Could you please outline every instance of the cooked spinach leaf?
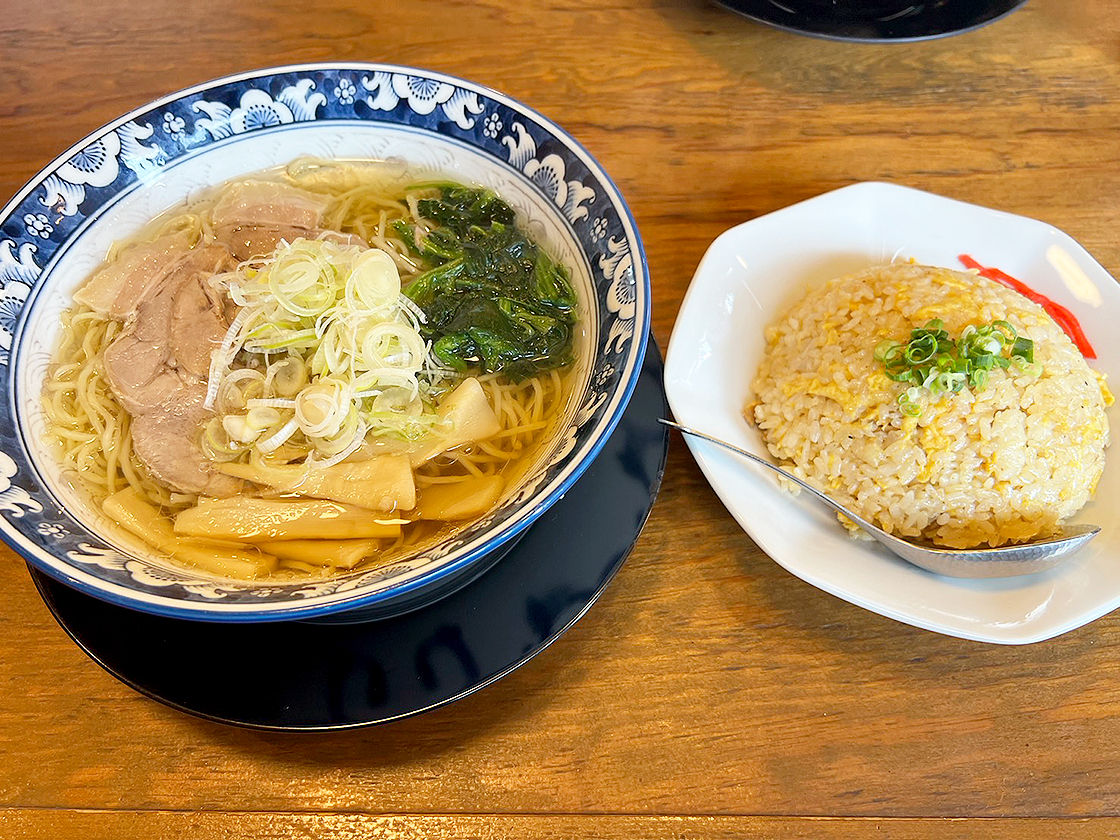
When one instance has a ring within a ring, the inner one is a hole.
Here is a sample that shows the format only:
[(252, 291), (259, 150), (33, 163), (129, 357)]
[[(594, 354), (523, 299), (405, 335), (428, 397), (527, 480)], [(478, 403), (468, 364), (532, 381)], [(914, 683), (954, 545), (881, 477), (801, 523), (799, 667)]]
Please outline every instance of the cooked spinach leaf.
[(442, 363), (459, 370), (501, 371), (516, 379), (571, 363), (576, 300), (567, 270), (532, 242), (516, 224), (512, 208), (491, 191), (446, 183), (435, 185), (440, 197), (419, 200), (418, 214), (436, 226), (420, 238), (415, 225), (402, 220), (396, 223), (397, 230), (429, 267), (403, 290), (424, 312), (427, 320), (420, 330)]

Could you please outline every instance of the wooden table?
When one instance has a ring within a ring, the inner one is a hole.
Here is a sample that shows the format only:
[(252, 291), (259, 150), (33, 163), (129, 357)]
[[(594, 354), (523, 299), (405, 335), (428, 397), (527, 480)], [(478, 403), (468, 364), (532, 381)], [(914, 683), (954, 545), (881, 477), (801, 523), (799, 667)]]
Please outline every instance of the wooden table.
[[(55, 625), (17, 557), (4, 548), (0, 575), (0, 836), (7, 838), (233, 837), (756, 838), (1099, 838), (1120, 836), (1120, 620), (1113, 615), (1046, 643), (1008, 648), (957, 640), (899, 624), (826, 595), (780, 569), (742, 533), (709, 488), (679, 437), (674, 437), (661, 496), (631, 557), (593, 610), (544, 654), (496, 684), (454, 705), (388, 726), (329, 734), (269, 734), (205, 722), (144, 698), (99, 669)], [(97, 126), (159, 95), (227, 73), (284, 63), (326, 60), (390, 61), (437, 69), (488, 84), (541, 110), (575, 135), (604, 164), (630, 202), (647, 246), (654, 291), (654, 333), (664, 348), (691, 274), (710, 240), (736, 223), (853, 181), (881, 179), (1043, 219), (1071, 233), (1114, 274), (1120, 273), (1120, 1), (1035, 0), (988, 28), (938, 41), (874, 45), (828, 42), (769, 29), (700, 0), (551, 0), (530, 4), (472, 0), (235, 4), (162, 0), (34, 3), (5, 0), (0, 28), (0, 193), (8, 197), (45, 164)]]

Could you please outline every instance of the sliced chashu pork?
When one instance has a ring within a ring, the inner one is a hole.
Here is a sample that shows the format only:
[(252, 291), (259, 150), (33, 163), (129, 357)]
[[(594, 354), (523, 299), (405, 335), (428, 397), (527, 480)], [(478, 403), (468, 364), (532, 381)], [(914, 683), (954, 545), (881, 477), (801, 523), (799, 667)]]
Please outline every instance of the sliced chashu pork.
[(269, 255), (283, 243), (291, 243), (300, 238), (311, 239), (327, 239), (343, 245), (360, 245), (365, 247), (366, 243), (358, 236), (317, 228), (303, 228), (287, 225), (232, 224), (213, 229), (215, 238), (229, 249), (233, 256), (242, 261)]
[(74, 295), (74, 300), (89, 307), (100, 314), (122, 321), (134, 312), (138, 304), (153, 286), (175, 269), (178, 263), (190, 256), (190, 234), (184, 231), (163, 236), (149, 242), (140, 243), (127, 248), (111, 263), (94, 274)]
[(319, 227), (329, 202), (328, 196), (307, 191), (278, 182), (254, 180), (246, 180), (229, 186), (211, 210), (211, 221), (214, 228), (236, 224), (278, 225), (310, 229)]
[(213, 413), (204, 406), (206, 387), (200, 383), (192, 383), (176, 393), (175, 397), (153, 410), (134, 417), (131, 429), (134, 451), (152, 474), (164, 483), (181, 491), (215, 497), (226, 497), (238, 494), (245, 487), (242, 481), (215, 471), (196, 443), (200, 427)]
[(211, 361), (214, 351), (221, 345), (228, 327), (227, 317), (222, 299), (204, 280), (203, 275), (194, 275), (193, 282), (189, 280), (182, 285), (175, 297), (169, 333), (171, 363), (179, 370), (201, 381), (208, 380)]
[(229, 254), (222, 246), (211, 245), (192, 250), (148, 289), (128, 321), (126, 329), (105, 349), (104, 360), (106, 379), (120, 402), (132, 415), (132, 437), (135, 453), (155, 476), (178, 491), (226, 497), (241, 491), (243, 483), (213, 470), (197, 443), (201, 423), (211, 413), (203, 407), (210, 356), (227, 330), (221, 301), (206, 282), (214, 273), (231, 267)]
[(230, 186), (211, 211), (211, 221), (216, 239), (228, 247), (237, 259), (242, 260), (269, 255), (282, 241), (291, 242), (300, 237), (314, 239), (322, 236), (346, 244), (365, 244), (359, 237), (323, 229), (323, 216), (330, 200), (325, 196), (278, 182), (248, 180)]
[[(104, 360), (106, 379), (121, 404), (133, 415), (149, 411), (171, 398), (186, 382), (203, 377), (208, 372), (209, 362), (199, 371), (197, 361), (203, 354), (207, 358), (225, 333), (224, 317), (219, 303), (203, 285), (213, 274), (230, 266), (228, 251), (219, 246), (203, 246), (175, 258), (171, 270), (163, 273), (153, 283), (128, 317), (125, 330), (105, 349)], [(209, 303), (204, 311), (193, 304), (200, 295)], [(176, 323), (176, 314), (191, 316), (189, 321)], [(189, 360), (184, 367), (177, 363), (178, 354)]]

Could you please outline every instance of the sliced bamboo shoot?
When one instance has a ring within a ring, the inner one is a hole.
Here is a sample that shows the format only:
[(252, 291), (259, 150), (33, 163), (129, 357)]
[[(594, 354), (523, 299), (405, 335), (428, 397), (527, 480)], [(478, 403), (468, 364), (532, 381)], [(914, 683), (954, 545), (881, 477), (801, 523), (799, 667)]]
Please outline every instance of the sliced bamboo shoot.
[(481, 383), (474, 376), (466, 379), (444, 398), (436, 412), (443, 421), (436, 426), (448, 430), (427, 445), (413, 452), (411, 458), (412, 467), (416, 467), (441, 454), (462, 445), (491, 437), (501, 431), (501, 425), (489, 402)]
[(114, 493), (103, 501), (102, 508), (108, 516), (153, 548), (191, 565), (214, 574), (242, 579), (253, 579), (266, 576), (278, 567), (277, 557), (262, 552), (254, 546), (233, 542), (179, 536), (174, 531), (170, 522), (132, 487)]
[(334, 539), (375, 538), (396, 538), (400, 533), (400, 524), (384, 524), (368, 509), (325, 500), (294, 500), (234, 497), (202, 501), (195, 507), (182, 511), (175, 519), (174, 529), (177, 534), (241, 540), (255, 543), (271, 540), (312, 539), (327, 537)]
[(188, 538), (181, 538), (168, 547), (167, 551), (171, 556), (192, 566), (220, 576), (241, 579), (256, 579), (266, 577), (279, 566), (279, 559), (273, 555), (258, 551), (254, 553), (252, 547), (230, 552), (220, 547), (212, 547), (206, 544), (219, 541), (199, 540)]
[(504, 488), (504, 480), (499, 476), (485, 476), (451, 484), (435, 484), (421, 490), (416, 510), (412, 515), (416, 516), (420, 519), (449, 521), (473, 518), (481, 515), (495, 506)]
[(315, 539), (295, 540), (269, 540), (255, 543), (262, 549), (286, 561), (295, 561), (319, 567), (333, 567), (350, 569), (375, 552), (379, 544), (377, 540), (319, 540)]
[(228, 463), (216, 466), (223, 473), (282, 491), (314, 498), (326, 499), (378, 511), (409, 510), (416, 505), (416, 493), (409, 458), (404, 455), (381, 455), (367, 460), (351, 463), (344, 462), (320, 469), (296, 465), (283, 465), (271, 466)]

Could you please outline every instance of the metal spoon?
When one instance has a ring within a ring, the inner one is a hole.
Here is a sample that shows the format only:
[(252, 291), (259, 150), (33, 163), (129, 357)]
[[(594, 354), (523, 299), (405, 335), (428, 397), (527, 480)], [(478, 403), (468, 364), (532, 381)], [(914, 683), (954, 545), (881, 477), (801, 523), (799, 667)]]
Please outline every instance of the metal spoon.
[(960, 550), (919, 545), (894, 536), (869, 522), (786, 470), (740, 447), (667, 419), (659, 418), (660, 422), (685, 434), (706, 440), (732, 451), (790, 480), (857, 524), (876, 540), (907, 561), (930, 571), (950, 576), (970, 578), (994, 578), (1037, 573), (1051, 568), (1092, 539), (1101, 530), (1097, 525), (1064, 525), (1059, 535), (1032, 542), (992, 548), (988, 547)]

